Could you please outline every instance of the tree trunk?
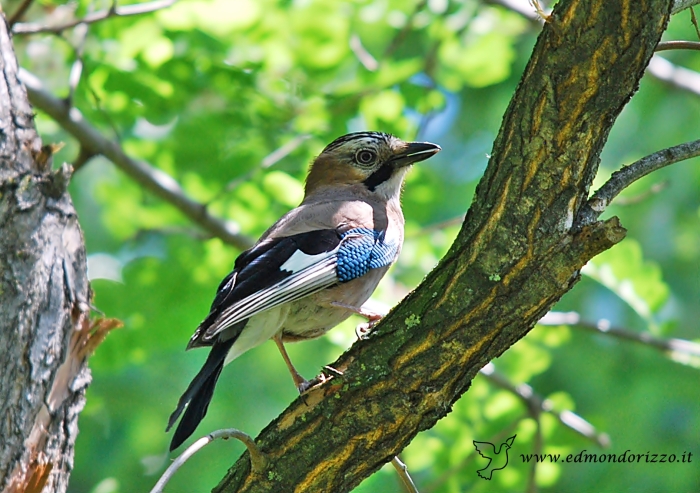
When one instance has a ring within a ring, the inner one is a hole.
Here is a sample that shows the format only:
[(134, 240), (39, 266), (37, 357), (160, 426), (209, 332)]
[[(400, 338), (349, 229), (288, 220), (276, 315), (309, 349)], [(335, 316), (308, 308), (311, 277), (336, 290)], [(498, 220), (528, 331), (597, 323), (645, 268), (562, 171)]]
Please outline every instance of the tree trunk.
[(402, 450), (418, 432), (429, 428), (449, 412), (453, 403), (466, 391), (477, 371), (523, 336), (579, 278), (579, 269), (591, 258), (622, 240), (626, 234), (616, 218), (581, 228), (575, 221), (598, 168), (600, 153), (615, 119), (635, 91), (669, 18), (672, 0), (560, 0), (544, 27), (495, 142), (492, 156), (457, 241), (433, 273), (376, 328), (367, 341), (360, 341), (331, 366), (344, 373), (297, 400), (259, 435), (256, 441), (269, 460), (264, 471), (251, 471), (248, 453), (241, 457), (214, 491), (219, 492), (347, 492)]
[(89, 292), (84, 244), (74, 208), (66, 189), (70, 173), (68, 165), (55, 172), (51, 171), (51, 146), (42, 147), (34, 127), (33, 114), (26, 93), (17, 76), (18, 67), (4, 18), (0, 25), (0, 63), (3, 76), (0, 80), (0, 457), (0, 489), (4, 492), (65, 492), (72, 467), (78, 416), (84, 405), (84, 391), (91, 378), (84, 359), (96, 339), (90, 339), (90, 327), (87, 321)]

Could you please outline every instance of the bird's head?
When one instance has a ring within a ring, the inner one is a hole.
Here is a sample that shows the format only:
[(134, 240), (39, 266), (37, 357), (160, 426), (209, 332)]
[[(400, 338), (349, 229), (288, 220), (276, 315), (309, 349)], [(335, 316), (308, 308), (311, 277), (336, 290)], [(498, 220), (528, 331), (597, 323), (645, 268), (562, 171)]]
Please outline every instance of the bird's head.
[(398, 197), (403, 179), (410, 165), (427, 159), (441, 150), (440, 146), (426, 142), (405, 142), (389, 134), (378, 132), (357, 132), (342, 136), (329, 144), (313, 162), (306, 183), (306, 196), (327, 187), (337, 187), (346, 185), (355, 186), (360, 185), (370, 192), (377, 194), (385, 200)]

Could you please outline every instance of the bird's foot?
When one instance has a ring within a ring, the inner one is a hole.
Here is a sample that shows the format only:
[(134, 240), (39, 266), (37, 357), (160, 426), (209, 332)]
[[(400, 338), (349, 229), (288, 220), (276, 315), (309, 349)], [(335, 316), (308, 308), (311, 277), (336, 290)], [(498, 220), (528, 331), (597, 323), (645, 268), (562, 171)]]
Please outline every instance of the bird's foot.
[(361, 340), (366, 339), (366, 338), (371, 330), (377, 323), (377, 322), (383, 318), (384, 314), (372, 311), (363, 306), (362, 307), (358, 307), (338, 302), (331, 302), (330, 305), (338, 308), (342, 308), (350, 311), (368, 319), (368, 323), (359, 324), (355, 330), (357, 338)]
[(368, 322), (359, 324), (356, 326), (355, 331), (356, 335), (359, 340), (363, 340), (367, 339), (370, 333), (374, 327), (379, 321), (381, 317), (373, 320), (370, 319)]
[(325, 373), (321, 373), (313, 379), (309, 380), (304, 380), (297, 384), (297, 388), (301, 396), (313, 388), (321, 385), (330, 380), (335, 376), (342, 376), (343, 373), (329, 366), (323, 366), (331, 375), (326, 375)]
[(312, 388), (315, 384), (314, 381), (317, 379), (313, 379), (311, 380), (305, 380), (302, 382), (296, 385), (298, 391), (300, 395), (302, 395)]

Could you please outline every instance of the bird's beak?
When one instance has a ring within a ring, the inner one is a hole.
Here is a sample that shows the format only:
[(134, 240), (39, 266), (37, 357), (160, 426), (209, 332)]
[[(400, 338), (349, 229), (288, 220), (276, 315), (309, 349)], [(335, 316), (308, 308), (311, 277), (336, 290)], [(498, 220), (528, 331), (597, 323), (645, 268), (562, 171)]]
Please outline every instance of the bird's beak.
[(425, 160), (438, 153), (442, 149), (439, 145), (427, 142), (409, 142), (404, 149), (395, 154), (391, 161), (394, 167), (397, 168), (404, 167)]

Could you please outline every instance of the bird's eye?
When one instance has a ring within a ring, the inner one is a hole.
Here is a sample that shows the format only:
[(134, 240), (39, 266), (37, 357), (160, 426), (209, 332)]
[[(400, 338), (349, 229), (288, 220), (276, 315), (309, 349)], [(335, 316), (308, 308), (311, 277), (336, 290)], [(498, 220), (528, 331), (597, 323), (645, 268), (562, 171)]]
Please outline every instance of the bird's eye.
[(365, 165), (369, 165), (374, 163), (376, 159), (377, 155), (374, 151), (364, 149), (357, 152), (356, 156), (356, 160), (358, 164)]

